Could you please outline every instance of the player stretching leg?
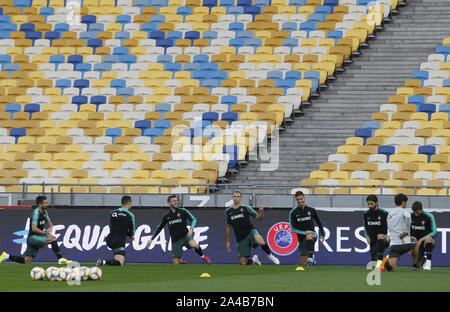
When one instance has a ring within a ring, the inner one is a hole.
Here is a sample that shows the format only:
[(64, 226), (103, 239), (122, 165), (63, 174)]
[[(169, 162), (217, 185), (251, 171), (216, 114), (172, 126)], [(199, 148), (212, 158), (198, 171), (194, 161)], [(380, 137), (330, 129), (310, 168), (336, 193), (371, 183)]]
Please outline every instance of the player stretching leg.
[(261, 206), (258, 207), (259, 213), (249, 206), (241, 205), (242, 195), (238, 190), (233, 193), (233, 206), (225, 210), (225, 215), (227, 224), (226, 229), (226, 248), (228, 252), (231, 252), (230, 243), (231, 233), (231, 229), (233, 229), (238, 245), (238, 249), (239, 261), (241, 265), (250, 265), (253, 263), (261, 265), (257, 255), (254, 255), (252, 259), (249, 259), (251, 252), (251, 248), (261, 247), (268, 257), (273, 263), (278, 265), (280, 263), (279, 259), (272, 255), (268, 246), (262, 237), (253, 226), (250, 221), (250, 216), (254, 217), (258, 220), (262, 220), (264, 217), (264, 208)]
[(383, 254), (385, 249), (389, 243), (387, 233), (387, 216), (389, 212), (383, 209), (378, 206), (378, 200), (377, 196), (373, 195), (369, 195), (366, 199), (367, 204), (369, 209), (364, 213), (364, 226), (365, 234), (367, 242), (370, 247), (370, 251), (371, 261), (376, 262), (376, 269), (379, 269), (383, 259)]
[[(159, 234), (166, 224), (168, 224), (172, 243), (172, 260), (174, 264), (186, 264), (182, 258), (182, 250), (183, 246), (187, 248), (192, 248), (206, 264), (211, 264), (210, 259), (204, 254), (202, 249), (196, 241), (192, 238), (194, 229), (197, 222), (196, 218), (187, 210), (179, 207), (178, 199), (176, 195), (170, 195), (167, 200), (169, 207), (169, 211), (164, 216), (159, 226), (155, 231), (147, 245), (149, 249), (153, 239)], [(191, 226), (189, 230), (187, 227), (187, 222), (188, 218), (191, 222)]]
[[(35, 257), (39, 249), (43, 248), (46, 245), (51, 244), (51, 247), (58, 259), (58, 264), (70, 264), (72, 261), (63, 258), (59, 247), (56, 241), (56, 237), (51, 234), (53, 225), (49, 217), (47, 210), (48, 202), (46, 196), (38, 196), (36, 199), (36, 208), (33, 210), (31, 218), (31, 228), (28, 235), (27, 242), (27, 248), (24, 254), (24, 257), (20, 256), (9, 255), (8, 253), (4, 252), (0, 255), (0, 263), (8, 259), (15, 262), (29, 264)], [(47, 231), (44, 231), (44, 226), (46, 222), (48, 225)]]
[(390, 237), (390, 252), (388, 256), (384, 258), (379, 270), (382, 272), (386, 269), (389, 271), (393, 271), (401, 255), (410, 251), (414, 248), (415, 243), (411, 241), (410, 231), (411, 225), (411, 214), (406, 209), (408, 198), (405, 194), (397, 194), (394, 199), (396, 208), (390, 211), (387, 218), (387, 224)]
[(125, 263), (125, 247), (127, 236), (134, 240), (135, 222), (134, 214), (129, 211), (132, 207), (132, 201), (130, 196), (122, 196), (121, 203), (122, 207), (111, 212), (110, 217), (110, 232), (106, 239), (107, 246), (113, 250), (113, 259), (107, 260), (98, 259), (96, 264), (99, 266), (105, 265), (116, 266), (123, 266)]
[(303, 266), (316, 264), (314, 257), (314, 245), (317, 239), (317, 234), (314, 230), (314, 224), (313, 219), (317, 223), (322, 243), (324, 240), (324, 229), (315, 209), (306, 205), (304, 193), (298, 190), (295, 194), (295, 198), (297, 202), (297, 206), (292, 209), (289, 214), (289, 223), (291, 232), (293, 232), (297, 234), (299, 242), (299, 248), (301, 265)]
[[(411, 225), (411, 235), (416, 244), (412, 254), (413, 258), (413, 267), (416, 269), (422, 266), (424, 270), (431, 270), (432, 251), (435, 245), (434, 237), (436, 236), (437, 230), (435, 220), (433, 215), (427, 212), (423, 211), (422, 202), (417, 201), (412, 204)], [(426, 254), (426, 258), (424, 258), (424, 254)]]

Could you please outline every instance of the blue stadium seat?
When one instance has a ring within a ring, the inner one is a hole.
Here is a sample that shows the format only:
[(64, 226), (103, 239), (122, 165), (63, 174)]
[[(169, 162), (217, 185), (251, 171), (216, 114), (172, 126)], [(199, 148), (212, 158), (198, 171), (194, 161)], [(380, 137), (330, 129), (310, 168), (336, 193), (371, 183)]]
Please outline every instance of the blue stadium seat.
[(441, 104), (439, 107), (439, 112), (445, 112), (450, 113), (450, 104)]
[(306, 4), (306, 0), (289, 0), (289, 6), (297, 6), (295, 7), (301, 6), (305, 6)]
[(96, 16), (92, 15), (84, 15), (86, 16), (82, 16), (81, 21), (81, 23), (84, 23), (90, 25), (88, 24), (96, 23)]
[(294, 79), (298, 80), (302, 79), (302, 72), (298, 71), (288, 71), (287, 73), (286, 71), (285, 78), (288, 79)]
[(333, 31), (328, 31), (327, 36), (327, 38), (330, 38), (335, 39), (335, 45), (337, 42), (337, 40), (343, 38), (343, 32), (339, 30), (331, 30)]
[(65, 23), (57, 23), (54, 27), (53, 31), (60, 32), (60, 33), (69, 31), (70, 29), (69, 24)]
[(98, 111), (98, 109), (99, 105), (104, 104), (106, 104), (106, 96), (96, 95), (98, 96), (92, 96), (90, 99), (90, 103), (96, 105), (96, 111)]
[(180, 31), (170, 31), (169, 33), (168, 31), (167, 39), (175, 40), (182, 39), (183, 35), (184, 34)]
[(51, 55), (49, 61), (49, 63), (55, 64), (55, 69), (57, 69), (59, 64), (65, 63), (65, 56), (63, 55)]
[(200, 69), (200, 63), (188, 63), (184, 64), (184, 71), (195, 71)]
[(13, 63), (4, 63), (6, 64), (2, 64), (2, 71), (7, 71), (9, 72), (18, 71), (20, 67), (19, 64)]
[(233, 0), (220, 0), (220, 6), (227, 7), (233, 7), (235, 5), (235, 1)]
[(413, 95), (415, 96), (409, 96), (408, 99), (408, 104), (413, 104), (417, 106), (423, 105), (425, 102), (425, 97), (423, 96), (417, 95)]
[(79, 39), (89, 40), (92, 39), (96, 39), (99, 32), (100, 31), (92, 31), (88, 30), (90, 31), (81, 32), (79, 36)]
[(26, 129), (22, 128), (12, 128), (10, 131), (10, 136), (15, 137), (15, 143), (17, 144), (19, 137), (26, 136)]
[(61, 33), (59, 32), (52, 31), (54, 32), (49, 32), (45, 33), (44, 38), (50, 40), (50, 44), (51, 43), (56, 39), (60, 39), (61, 37)]
[(79, 64), (75, 64), (74, 70), (77, 71), (79, 71), (83, 73), (82, 78), (84, 75), (84, 73), (92, 70), (92, 65), (88, 63), (77, 63)]
[(315, 14), (310, 14), (308, 17), (308, 22), (324, 22), (326, 18), (327, 14), (328, 13), (313, 13)]
[(164, 129), (160, 128), (146, 128), (148, 129), (144, 129), (144, 131), (143, 136), (147, 136), (151, 138), (151, 143), (153, 143), (155, 137), (158, 137), (163, 136), (164, 132)]
[(162, 63), (163, 64), (167, 63), (171, 63), (173, 62), (173, 58), (172, 55), (158, 55), (157, 60), (158, 63)]
[(222, 98), (220, 100), (221, 103), (224, 104), (230, 105), (237, 104), (237, 96), (222, 96)]
[(332, 6), (322, 5), (324, 6), (320, 6), (316, 7), (316, 11), (315, 12), (316, 14), (320, 13), (325, 14), (329, 14), (333, 13), (333, 6)]
[(49, 7), (42, 7), (44, 8), (40, 8), (39, 15), (41, 15), (47, 17), (55, 14), (54, 9), (55, 8)]
[[(112, 63), (96, 63), (98, 64), (94, 64), (94, 71), (99, 71), (97, 72), (103, 73), (105, 71), (111, 71), (112, 69)], [(107, 54), (105, 57), (108, 56)]]
[(6, 104), (4, 112), (5, 111), (10, 113), (10, 119), (12, 120), (15, 112), (21, 112), (21, 105), (19, 104), (13, 103), (9, 103), (11, 104)]
[(412, 79), (418, 79), (422, 81), (422, 87), (423, 85), (423, 81), (428, 79), (429, 75), (428, 71), (414, 71), (412, 75)]
[(233, 6), (231, 7), (227, 7), (227, 11), (226, 9), (227, 14), (235, 15), (239, 15), (244, 14), (244, 10), (243, 7)]
[(450, 87), (450, 79), (447, 79), (443, 81), (443, 87)]
[(86, 104), (88, 103), (88, 99), (87, 96), (73, 96), (72, 99), (71, 103), (77, 105), (78, 107), (77, 111), (79, 111), (81, 105)]
[(154, 15), (152, 16), (151, 17), (150, 22), (161, 24), (159, 23), (165, 23), (165, 16), (163, 15)]
[(93, 52), (95, 55), (96, 49), (96, 48), (104, 46), (103, 45), (103, 41), (99, 39), (89, 39), (87, 42), (87, 46), (93, 48)]
[(297, 30), (298, 26), (297, 27), (297, 23), (293, 22), (284, 22), (282, 25), (282, 29), (280, 30), (292, 32), (293, 31)]
[(0, 64), (10, 64), (12, 60), (12, 57), (9, 55), (0, 55)]
[(257, 15), (261, 13), (262, 11), (260, 7), (258, 6), (245, 6), (244, 9), (243, 13), (245, 14), (249, 14), (253, 16), (253, 21), (256, 14)]
[(378, 154), (382, 154), (386, 155), (387, 158), (387, 162), (389, 162), (390, 156), (393, 154), (395, 154), (395, 146), (385, 145), (386, 146), (382, 146), (378, 147)]
[(203, 33), (202, 38), (205, 39), (211, 40), (216, 39), (217, 39), (218, 35), (217, 31), (206, 31), (204, 32)]
[(238, 113), (234, 112), (226, 112), (222, 114), (221, 119), (221, 120), (226, 121), (228, 121), (230, 125), (233, 122), (238, 120)]
[(381, 125), (380, 126), (380, 122), (376, 121), (366, 121), (365, 123), (364, 121), (363, 128), (371, 129), (375, 130), (380, 129)]
[(202, 117), (202, 120), (206, 120), (211, 122), (211, 123), (218, 120), (219, 118), (219, 114), (216, 112), (205, 112)]
[(131, 21), (131, 16), (129, 15), (118, 15), (116, 19), (116, 23), (122, 24), (123, 25), (131, 23), (132, 19)]
[(112, 88), (116, 88), (116, 90), (121, 88), (125, 88), (126, 86), (126, 80), (122, 79), (113, 79), (112, 81), (111, 79), (110, 86)]
[(428, 160), (426, 161), (430, 162), (431, 158), (432, 155), (436, 154), (436, 147), (434, 146), (420, 146), (418, 149), (418, 154), (423, 154), (427, 155)]
[(193, 42), (195, 40), (200, 38), (200, 32), (196, 31), (187, 31), (185, 34), (184, 39), (189, 39)]
[(255, 6), (259, 6), (263, 7), (270, 6), (271, 2), (271, 0), (254, 0), (254, 4)]
[(64, 89), (72, 86), (72, 84), (71, 80), (67, 79), (60, 79), (55, 81), (55, 87), (61, 89), (61, 93), (63, 93)]
[(143, 25), (142, 23), (141, 30), (144, 31), (145, 31), (149, 33), (149, 39), (150, 37), (151, 32), (158, 31), (158, 25), (155, 23), (144, 23)]
[(170, 39), (157, 39), (156, 42), (156, 46), (163, 47), (165, 50), (166, 51), (168, 47), (170, 47), (174, 46), (174, 41)]
[(431, 120), (431, 117), (432, 113), (436, 112), (436, 105), (434, 104), (424, 104), (419, 106), (419, 112), (424, 112), (428, 114), (428, 120)]
[(363, 138), (363, 143), (365, 146), (367, 138), (372, 137), (374, 133), (374, 131), (373, 129), (363, 128), (361, 129), (359, 129), (355, 130), (355, 136)]
[(112, 138), (112, 142), (114, 145), (115, 138), (118, 137), (122, 136), (122, 130), (119, 128), (109, 128), (111, 129), (106, 129), (105, 134), (105, 136), (108, 136)]
[(35, 31), (35, 24), (31, 23), (23, 23), (25, 24), (21, 24), (19, 30), (20, 31), (26, 32), (30, 32)]
[(90, 81), (85, 79), (79, 79), (74, 81), (73, 87), (78, 88), (80, 91), (79, 95), (80, 94), (81, 96), (82, 89), (87, 88), (89, 87), (90, 83)]
[(314, 22), (309, 21), (308, 22), (304, 22), (300, 23), (299, 30), (303, 30), (307, 32), (309, 37), (309, 32), (312, 31), (317, 30), (317, 27), (318, 23), (313, 21)]
[(130, 39), (130, 36), (131, 38), (130, 32), (124, 31), (120, 31), (122, 32), (116, 32), (115, 35), (115, 39), (123, 40)]
[(244, 30), (244, 24), (239, 22), (234, 22), (229, 24), (229, 30), (232, 31), (239, 31)]
[(228, 168), (232, 168), (236, 167), (237, 163), (238, 151), (238, 146), (232, 145), (225, 145), (227, 146), (223, 146), (223, 152), (224, 154), (228, 154), (230, 157), (228, 165)]
[(156, 104), (155, 107), (155, 112), (162, 112), (160, 113), (170, 112), (171, 110), (171, 105), (169, 104), (164, 103), (160, 104)]
[(89, 24), (87, 30), (92, 31), (104, 31), (104, 26), (105, 28), (104, 24), (100, 23), (91, 23), (93, 24)]
[(29, 118), (31, 121), (33, 113), (38, 112), (40, 112), (40, 105), (38, 104), (26, 104), (24, 108), (24, 112), (26, 112), (30, 114), (30, 118)]
[(448, 54), (450, 54), (450, 46), (438, 46), (437, 48), (436, 46), (435, 52), (438, 54), (443, 54), (445, 58), (445, 59), (443, 60), (448, 61)]
[(69, 55), (68, 58), (67, 63), (75, 64), (82, 63), (83, 63), (83, 56), (81, 55)]
[(200, 82), (200, 87), (214, 88), (219, 87), (220, 87), (221, 83), (221, 80), (215, 79), (206, 79), (201, 81)]
[(267, 74), (267, 79), (275, 80), (278, 79), (283, 79), (283, 72), (279, 71), (269, 71)]
[(193, 59), (193, 63), (209, 63), (209, 56), (204, 54), (197, 54), (199, 55), (194, 55)]
[(190, 7), (178, 7), (177, 10), (177, 15), (179, 15), (183, 16), (183, 22), (185, 22), (186, 15), (187, 16), (192, 14), (192, 8)]
[(135, 128), (141, 129), (141, 134), (143, 137), (144, 133), (144, 130), (147, 129), (151, 128), (151, 121), (147, 120), (140, 120), (135, 122)]

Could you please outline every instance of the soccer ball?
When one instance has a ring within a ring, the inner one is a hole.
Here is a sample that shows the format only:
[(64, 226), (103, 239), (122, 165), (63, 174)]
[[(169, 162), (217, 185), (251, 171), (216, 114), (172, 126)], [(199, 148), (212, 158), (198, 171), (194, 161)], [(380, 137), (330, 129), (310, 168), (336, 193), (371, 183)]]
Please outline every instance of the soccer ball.
[(34, 280), (40, 280), (44, 279), (44, 278), (46, 274), (45, 270), (41, 267), (34, 267), (30, 272), (31, 279)]
[(59, 281), (65, 281), (69, 279), (71, 272), (72, 271), (68, 268), (66, 267), (62, 267), (58, 269), (58, 273), (56, 277), (56, 280)]
[(72, 281), (76, 281), (77, 282), (82, 280), (82, 273), (81, 268), (72, 268), (72, 269), (68, 278), (68, 280)]
[(92, 280), (100, 280), (102, 276), (102, 270), (98, 267), (91, 267), (90, 270), (89, 275)]
[(50, 267), (45, 271), (45, 275), (47, 279), (47, 280), (51, 281), (55, 281), (57, 280), (58, 272), (58, 268), (54, 267)]
[(90, 276), (89, 277), (90, 273), (90, 269), (87, 267), (83, 267), (85, 266), (79, 268), (79, 269), (81, 280), (82, 281), (86, 281), (88, 280)]

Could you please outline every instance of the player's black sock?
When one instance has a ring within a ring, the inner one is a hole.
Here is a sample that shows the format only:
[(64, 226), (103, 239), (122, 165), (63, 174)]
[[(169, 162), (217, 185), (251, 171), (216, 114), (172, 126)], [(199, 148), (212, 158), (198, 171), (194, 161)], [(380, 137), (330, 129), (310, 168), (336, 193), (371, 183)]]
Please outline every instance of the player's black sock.
[(432, 260), (432, 253), (434, 246), (434, 244), (430, 243), (425, 243), (424, 249), (426, 253), (426, 259), (428, 260)]
[(261, 245), (261, 249), (267, 254), (270, 255), (271, 253), (270, 249), (267, 244), (263, 244), (265, 245)]
[(105, 263), (106, 265), (115, 266), (120, 266), (121, 264), (118, 260), (114, 259), (110, 259), (112, 260), (106, 260)]
[(199, 245), (198, 249), (194, 249), (195, 252), (201, 257), (203, 257), (203, 252), (201, 247)]
[(311, 258), (313, 257), (314, 251), (314, 240), (306, 240), (306, 248), (308, 252), (308, 256)]
[(58, 245), (56, 241), (53, 241), (55, 242), (51, 243), (51, 247), (53, 251), (59, 260), (60, 259), (62, 258), (62, 254)]
[(386, 262), (385, 264), (385, 268), (389, 271), (392, 271), (392, 266), (388, 263), (390, 262)]
[(383, 255), (385, 248), (385, 243), (384, 239), (378, 239), (376, 242), (376, 252), (378, 260), (382, 260), (383, 259)]
[(25, 263), (24, 257), (20, 256), (9, 255), (9, 260), (19, 263), (23, 263), (21, 264)]
[(253, 264), (253, 260), (249, 258), (247, 261), (247, 265), (249, 265)]

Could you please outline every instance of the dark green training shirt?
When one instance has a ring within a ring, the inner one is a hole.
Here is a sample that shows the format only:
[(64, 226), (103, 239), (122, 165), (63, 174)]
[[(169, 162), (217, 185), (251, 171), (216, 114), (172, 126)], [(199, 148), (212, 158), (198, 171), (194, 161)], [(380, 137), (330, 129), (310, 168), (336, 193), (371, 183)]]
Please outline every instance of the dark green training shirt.
[(236, 239), (238, 243), (247, 237), (251, 232), (254, 228), (250, 221), (250, 216), (256, 217), (257, 213), (251, 206), (242, 205), (237, 208), (231, 207), (225, 210), (226, 221), (232, 228), (234, 232)]
[(197, 221), (195, 217), (187, 210), (183, 208), (178, 208), (174, 213), (170, 210), (164, 215), (162, 220), (160, 224), (157, 228), (152, 236), (152, 240), (159, 234), (166, 224), (168, 224), (169, 228), (170, 235), (173, 243), (183, 238), (188, 232), (187, 224), (187, 220), (191, 220), (191, 230), (195, 227)]
[(417, 216), (412, 212), (411, 215), (411, 236), (416, 237), (414, 238), (420, 239), (426, 236), (435, 237), (437, 233), (436, 223), (433, 215), (425, 211), (423, 211), (421, 215)]
[(28, 236), (29, 237), (33, 235), (41, 235), (33, 232), (31, 228), (32, 225), (36, 225), (39, 229), (43, 231), (45, 223), (51, 221), (48, 215), (48, 213), (44, 208), (44, 212), (42, 214), (39, 212), (39, 208), (35, 208), (32, 213), (31, 218), (31, 224)]
[(289, 214), (289, 220), (290, 228), (291, 232), (297, 233), (300, 239), (304, 238), (304, 235), (306, 235), (306, 231), (315, 231), (314, 224), (314, 220), (319, 228), (319, 232), (321, 236), (325, 236), (324, 229), (315, 209), (315, 208), (306, 205), (305, 208), (294, 207)]
[(389, 213), (388, 211), (384, 209), (379, 207), (375, 212), (369, 209), (364, 213), (364, 227), (366, 238), (367, 236), (373, 241), (377, 241), (377, 234), (383, 234), (387, 235), (387, 217)]
[(135, 231), (135, 218), (133, 213), (126, 209), (121, 207), (115, 210), (110, 213), (110, 235), (116, 238), (121, 238), (125, 240), (127, 236), (132, 237)]

